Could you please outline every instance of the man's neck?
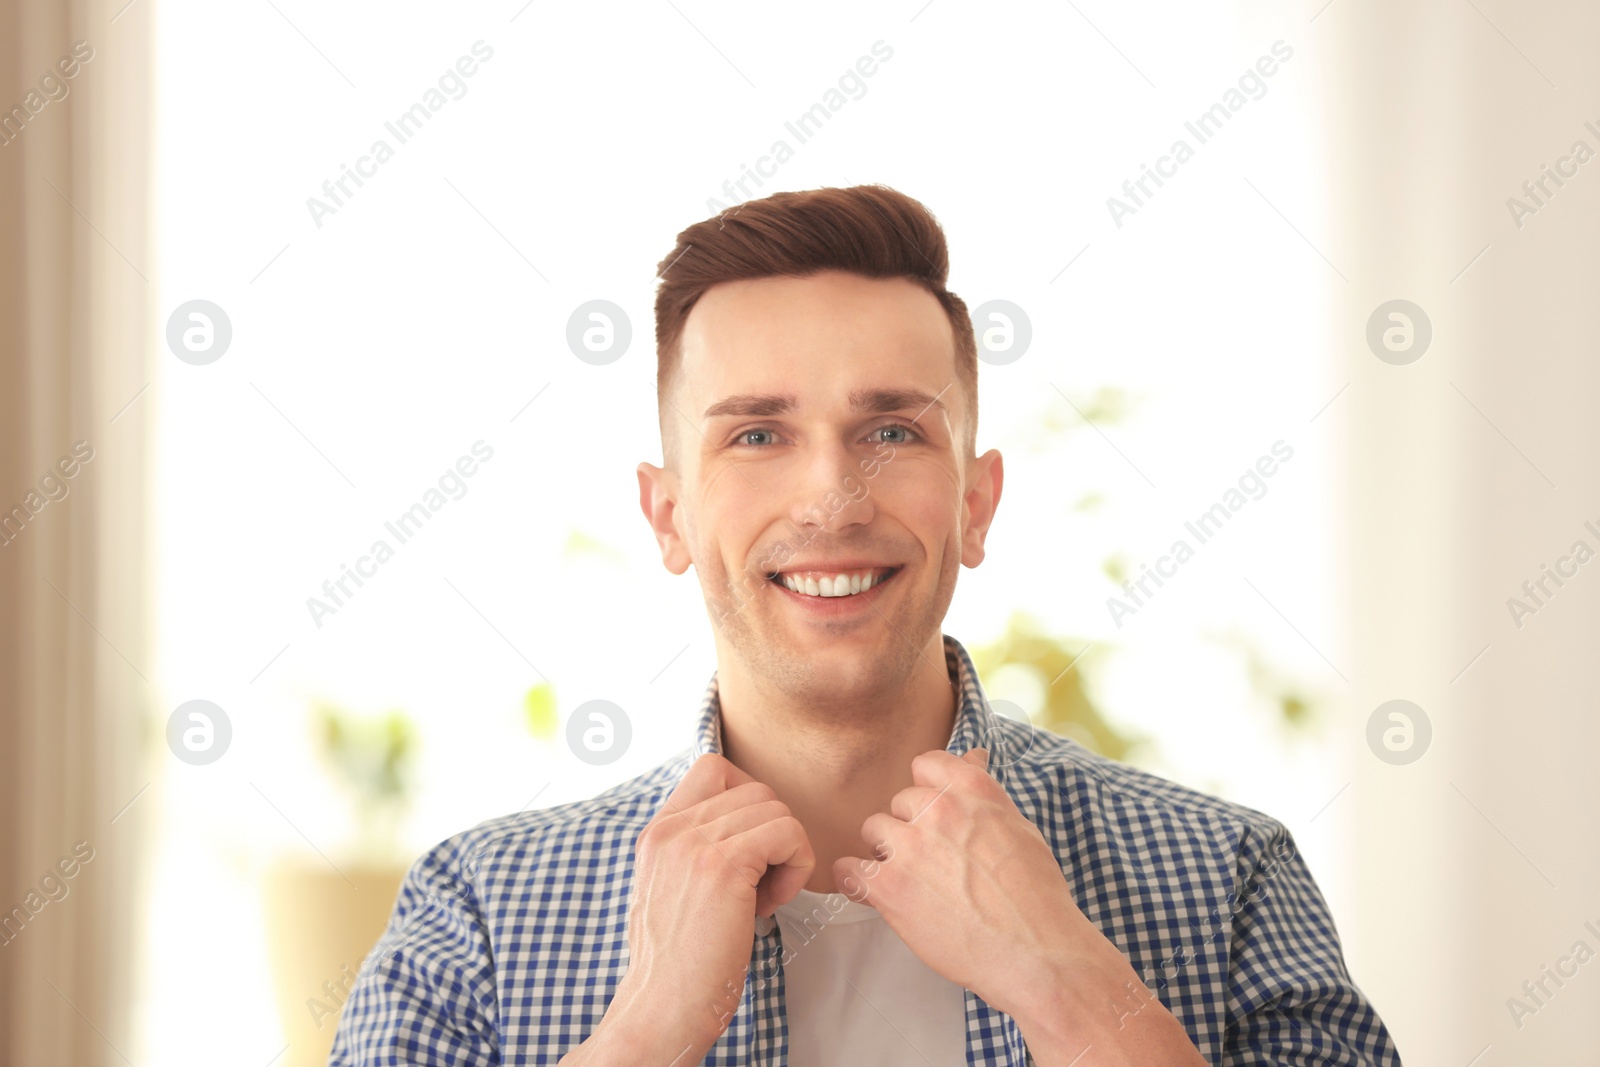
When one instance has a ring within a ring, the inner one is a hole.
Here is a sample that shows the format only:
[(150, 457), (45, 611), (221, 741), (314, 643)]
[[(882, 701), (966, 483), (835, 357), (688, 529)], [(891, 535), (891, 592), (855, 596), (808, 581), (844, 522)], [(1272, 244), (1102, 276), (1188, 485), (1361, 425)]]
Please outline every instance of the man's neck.
[(871, 814), (888, 811), (894, 794), (913, 784), (910, 761), (922, 752), (946, 749), (954, 724), (959, 694), (946, 668), (942, 636), (937, 635), (909, 678), (890, 692), (864, 696), (853, 703), (832, 703), (824, 710), (805, 705), (763, 679), (739, 670), (718, 672), (723, 754), (739, 768), (772, 788), (805, 828), (818, 863), (805, 888), (817, 892), (847, 891), (833, 882), (832, 864), (840, 857), (850, 855), (872, 859), (872, 847), (861, 838), (861, 825)]

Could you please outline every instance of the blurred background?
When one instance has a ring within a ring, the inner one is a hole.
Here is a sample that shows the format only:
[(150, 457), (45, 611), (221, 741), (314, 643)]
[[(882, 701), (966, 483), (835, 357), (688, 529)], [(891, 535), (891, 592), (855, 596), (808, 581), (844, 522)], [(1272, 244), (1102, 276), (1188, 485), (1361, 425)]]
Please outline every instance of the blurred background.
[[(685, 225), (772, 191), (882, 181), (927, 203), (951, 239), (952, 279), (984, 340), (978, 447), (1005, 453), (1008, 484), (983, 567), (963, 573), (945, 629), (973, 651), (996, 706), (1107, 753), (1276, 816), (1290, 828), (1330, 902), (1352, 971), (1412, 1064), (1591, 1064), (1600, 1034), (1600, 861), (1594, 854), (1600, 495), (1594, 486), (1600, 117), (1594, 5), (1500, 0), (986, 4), (939, 0), (779, 9), (679, 0), (594, 9), (529, 0), (451, 5), (313, 5), (300, 0), (4, 0), (0, 29), (0, 1064), (322, 1063), (344, 998), (410, 861), (431, 844), (490, 817), (592, 795), (680, 752), (716, 662), (696, 579), (666, 573), (636, 503), (635, 463), (659, 460), (651, 315), (655, 267)], [(596, 749), (578, 709), (592, 699), (614, 703), (630, 727)]]

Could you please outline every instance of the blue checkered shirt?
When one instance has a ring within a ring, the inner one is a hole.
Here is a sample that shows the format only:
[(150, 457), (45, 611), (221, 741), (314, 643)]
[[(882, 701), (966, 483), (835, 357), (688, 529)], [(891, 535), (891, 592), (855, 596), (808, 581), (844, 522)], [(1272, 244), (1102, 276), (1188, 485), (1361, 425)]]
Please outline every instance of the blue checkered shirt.
[[(1212, 1065), (1399, 1065), (1389, 1033), (1347, 972), (1329, 910), (1285, 827), (1270, 818), (1099, 756), (1075, 742), (991, 711), (964, 646), (945, 635), (945, 660), (961, 699), (947, 751), (989, 747), (991, 772), (1051, 845), (1080, 910), (1119, 948)], [(330, 1064), (336, 1067), (553, 1065), (597, 1028), (629, 964), (627, 931), (635, 839), (698, 757), (721, 751), (717, 682), (714, 674), (697, 720), (694, 745), (670, 762), (588, 800), (492, 819), (442, 842), (415, 862), (404, 881), (387, 929), (367, 958), (340, 1018)], [(759, 915), (743, 997), (725, 1032), (701, 1062), (707, 1065), (784, 1065), (788, 1058), (780, 926)], [(965, 994), (967, 1063), (1021, 1067), (1031, 1061), (1016, 1022), (968, 990)], [(679, 1050), (662, 1049), (664, 1066)]]

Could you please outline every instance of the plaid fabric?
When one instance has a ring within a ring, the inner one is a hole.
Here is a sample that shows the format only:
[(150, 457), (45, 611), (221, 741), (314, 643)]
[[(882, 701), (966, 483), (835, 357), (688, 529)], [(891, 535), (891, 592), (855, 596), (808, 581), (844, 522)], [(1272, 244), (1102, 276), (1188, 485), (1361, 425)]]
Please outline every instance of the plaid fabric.
[[(1214, 798), (1093, 754), (1075, 742), (992, 712), (964, 647), (945, 635), (947, 667), (962, 696), (948, 751), (988, 746), (991, 772), (1053, 847), (1080, 909), (1131, 961), (1148, 988), (1128, 991), (1124, 1012), (1154, 994), (1177, 1017), (1208, 1062), (1215, 1065), (1399, 1065), (1389, 1034), (1347, 972), (1328, 908), (1285, 827), (1259, 812)], [(341, 1016), (330, 1064), (336, 1067), (554, 1065), (597, 1027), (628, 965), (627, 925), (635, 839), (697, 757), (721, 750), (717, 682), (714, 674), (698, 717), (693, 746), (670, 762), (588, 800), (490, 820), (444, 841), (419, 859), (406, 877), (386, 932), (369, 955)], [(743, 1001), (703, 1065), (782, 1065), (787, 1059), (781, 928), (759, 916)], [(968, 990), (965, 1013), (968, 1064), (1022, 1066), (1031, 1062), (1016, 1023)], [(661, 1049), (663, 1067), (683, 1050)]]

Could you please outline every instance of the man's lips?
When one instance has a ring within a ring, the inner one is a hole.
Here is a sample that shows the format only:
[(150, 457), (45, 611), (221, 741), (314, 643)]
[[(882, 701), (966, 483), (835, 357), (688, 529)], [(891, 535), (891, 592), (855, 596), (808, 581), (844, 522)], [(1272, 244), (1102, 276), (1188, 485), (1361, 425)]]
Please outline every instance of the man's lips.
[(880, 566), (863, 565), (796, 568), (788, 568), (773, 575), (768, 579), (798, 596), (821, 599), (847, 598), (865, 593), (890, 580), (899, 572), (901, 566)]

